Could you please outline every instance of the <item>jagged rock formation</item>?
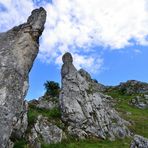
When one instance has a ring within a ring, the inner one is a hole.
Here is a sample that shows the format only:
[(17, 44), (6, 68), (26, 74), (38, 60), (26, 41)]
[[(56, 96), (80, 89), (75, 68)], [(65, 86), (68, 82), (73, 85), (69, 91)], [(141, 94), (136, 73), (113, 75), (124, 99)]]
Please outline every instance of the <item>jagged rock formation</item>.
[(39, 38), (44, 28), (44, 24), (46, 19), (46, 14), (45, 9), (41, 8), (33, 11), (31, 15), (28, 19), (26, 23), (23, 24), (13, 28), (10, 30), (4, 33), (0, 33), (0, 148), (5, 148), (9, 147), (9, 138), (11, 135), (13, 128), (13, 123), (17, 120), (19, 119), (22, 114), (23, 110), (23, 104), (24, 104), (23, 100), (26, 94), (27, 88), (28, 90), (28, 74), (33, 64), (33, 62), (37, 55), (39, 46)]
[(84, 77), (89, 84), (91, 87), (92, 85), (92, 87), (94, 91), (104, 92), (106, 90), (106, 86), (104, 86), (104, 85), (97, 82), (97, 80), (91, 78), (90, 74), (89, 73), (82, 69), (80, 69), (79, 72), (80, 73), (82, 77)]
[(148, 94), (148, 83), (138, 81), (134, 80), (128, 80), (128, 81), (123, 83), (123, 82), (118, 85), (119, 86), (112, 87), (108, 87), (107, 90), (108, 90), (110, 89), (119, 91), (121, 94), (125, 94), (129, 95), (136, 94)]
[(132, 99), (130, 102), (131, 104), (141, 109), (145, 109), (148, 108), (148, 95), (140, 95), (142, 96), (137, 96), (133, 98)]
[(35, 148), (41, 148), (41, 139), (42, 137), (42, 142), (46, 143), (47, 144), (62, 142), (60, 141), (63, 139), (64, 135), (63, 131), (58, 127), (52, 123), (49, 122), (47, 118), (40, 115), (37, 119), (35, 124), (34, 125), (31, 130), (31, 132), (28, 137), (29, 137), (29, 141), (30, 147)]
[(148, 148), (148, 139), (143, 137), (139, 135), (135, 135), (133, 140), (132, 140), (130, 148)]
[(38, 108), (42, 109), (46, 109), (51, 110), (51, 109), (59, 107), (59, 105), (58, 98), (54, 98), (48, 95), (44, 95), (44, 96), (38, 98), (38, 100), (32, 100), (28, 102), (32, 104), (33, 104)]
[(14, 124), (13, 129), (11, 136), (11, 140), (12, 139), (16, 140), (14, 139), (20, 139), (24, 137), (25, 135), (24, 134), (27, 129), (28, 125), (28, 115), (27, 117), (28, 109), (28, 105), (27, 101), (24, 101), (24, 106), (23, 111), (20, 116), (19, 118), (14, 118), (14, 122), (13, 120)]
[[(82, 75), (82, 69), (79, 73), (76, 69), (72, 63), (73, 61), (72, 57), (70, 53), (66, 53), (63, 57), (63, 64), (61, 73), (62, 77), (62, 89), (60, 95), (60, 103), (62, 115), (62, 119), (68, 126), (68, 130), (69, 134), (73, 135), (79, 138), (83, 138), (91, 136), (103, 138), (104, 139), (109, 138), (110, 140), (114, 140), (116, 136), (117, 137), (122, 138), (126, 136), (130, 136), (130, 133), (126, 125), (130, 124), (118, 116), (118, 114), (111, 106), (111, 97), (104, 95), (100, 93), (91, 85), (90, 81), (87, 81), (86, 77), (88, 77), (88, 73), (86, 76), (84, 71)], [(89, 79), (91, 79), (90, 77), (89, 75)]]

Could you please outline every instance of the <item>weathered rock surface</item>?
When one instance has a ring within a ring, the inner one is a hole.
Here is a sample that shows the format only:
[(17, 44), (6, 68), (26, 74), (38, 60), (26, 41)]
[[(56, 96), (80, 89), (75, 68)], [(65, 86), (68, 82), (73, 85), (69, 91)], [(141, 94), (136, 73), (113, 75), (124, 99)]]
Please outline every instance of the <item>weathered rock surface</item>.
[(148, 139), (143, 137), (139, 135), (135, 135), (133, 140), (132, 140), (130, 148), (148, 148)]
[(41, 147), (41, 143), (40, 143), (41, 141), (47, 144), (56, 143), (61, 142), (61, 141), (63, 137), (63, 131), (57, 126), (52, 123), (49, 122), (47, 118), (40, 115), (41, 116), (38, 116), (37, 120), (33, 127), (32, 126), (31, 133), (29, 135), (29, 142), (31, 147), (35, 148), (39, 148)]
[(137, 96), (132, 99), (130, 103), (135, 106), (141, 109), (145, 109), (148, 108), (148, 95), (143, 95), (141, 96)]
[(46, 109), (50, 110), (54, 108), (58, 108), (59, 106), (59, 100), (58, 102), (59, 98), (54, 98), (48, 95), (49, 96), (45, 95), (43, 96), (38, 98), (38, 100), (32, 100), (28, 102), (32, 104), (33, 104), (38, 108), (42, 109)]
[(148, 83), (142, 82), (135, 80), (128, 80), (128, 81), (123, 83), (123, 82), (118, 85), (118, 86), (113, 87), (109, 87), (106, 89), (111, 89), (109, 88), (116, 90), (117, 90), (123, 94), (131, 95), (134, 94), (148, 94)]
[(106, 86), (104, 86), (104, 85), (97, 82), (97, 80), (91, 78), (90, 74), (83, 69), (80, 69), (79, 72), (80, 73), (82, 77), (84, 77), (89, 84), (91, 87), (92, 85), (93, 90), (95, 91), (104, 92), (106, 90)]
[(27, 101), (24, 101), (24, 108), (22, 113), (21, 114), (19, 118), (14, 118), (17, 120), (15, 121), (14, 119), (13, 123), (14, 122), (13, 130), (11, 135), (11, 139), (15, 139), (13, 140), (17, 139), (20, 139), (24, 137), (25, 135), (26, 129), (27, 131), (28, 121), (28, 115), (27, 117), (28, 109), (28, 105)]
[[(62, 89), (60, 95), (60, 103), (62, 114), (62, 119), (68, 126), (68, 130), (69, 134), (71, 134), (79, 138), (83, 138), (91, 136), (103, 138), (104, 139), (109, 138), (109, 139), (114, 141), (115, 137), (123, 138), (126, 136), (130, 136), (130, 133), (127, 127), (125, 126), (129, 124), (129, 123), (121, 118), (120, 117), (116, 111), (112, 108), (110, 104), (111, 100), (111, 97), (102, 94), (97, 91), (96, 90), (90, 82), (86, 76), (87, 75), (82, 74), (82, 69), (79, 73), (76, 69), (72, 63), (73, 59), (70, 53), (66, 53), (63, 57), (63, 64), (61, 73), (62, 77)], [(89, 74), (89, 79), (91, 79), (90, 75)]]
[(26, 94), (28, 87), (28, 74), (33, 64), (33, 62), (37, 55), (39, 46), (39, 36), (41, 35), (44, 28), (44, 24), (46, 19), (46, 14), (45, 9), (41, 8), (33, 11), (31, 15), (28, 19), (27, 22), (19, 26), (15, 27), (8, 31), (4, 33), (0, 33), (0, 148), (5, 148), (9, 147), (8, 144), (9, 138), (11, 135), (13, 128), (13, 123), (18, 119), (21, 117), (23, 111), (23, 100)]

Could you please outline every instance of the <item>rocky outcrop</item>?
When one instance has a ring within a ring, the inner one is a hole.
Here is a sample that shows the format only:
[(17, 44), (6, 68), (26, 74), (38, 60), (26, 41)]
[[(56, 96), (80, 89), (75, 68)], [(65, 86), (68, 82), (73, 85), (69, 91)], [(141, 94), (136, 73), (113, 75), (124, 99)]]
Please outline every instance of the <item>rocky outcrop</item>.
[(40, 115), (41, 116), (38, 116), (37, 120), (33, 127), (32, 126), (31, 133), (29, 135), (29, 141), (30, 147), (35, 148), (40, 148), (41, 146), (41, 141), (47, 144), (56, 143), (61, 142), (61, 141), (63, 138), (64, 133), (63, 132), (60, 128), (52, 123), (49, 122), (47, 118)]
[(43, 95), (45, 96), (40, 97), (36, 100), (32, 100), (28, 102), (31, 104), (34, 104), (37, 108), (50, 110), (54, 108), (58, 108), (59, 106), (59, 100), (58, 102), (59, 98), (54, 98), (48, 95)]
[(28, 125), (28, 115), (27, 117), (28, 109), (28, 105), (27, 101), (24, 101), (24, 106), (23, 111), (18, 119), (17, 118), (13, 118), (16, 119), (12, 122), (14, 122), (13, 130), (11, 135), (11, 139), (15, 139), (13, 140), (18, 139), (24, 138), (25, 134), (24, 133), (26, 132)]
[(62, 118), (63, 122), (65, 122), (68, 127), (67, 129), (69, 133), (70, 134), (79, 138), (85, 138), (90, 136), (93, 137), (98, 137), (100, 138), (114, 140), (115, 138), (116, 137), (123, 138), (126, 136), (130, 136), (130, 133), (127, 127), (125, 126), (129, 124), (129, 123), (121, 118), (120, 117), (116, 111), (111, 107), (111, 97), (104, 95), (96, 90), (93, 86), (88, 79), (92, 80), (91, 79), (90, 74), (86, 79), (86, 75), (82, 74), (82, 69), (79, 73), (76, 69), (73, 64), (73, 60), (71, 55), (70, 53), (66, 53), (63, 57), (63, 64), (61, 73), (62, 77), (62, 89), (60, 95), (60, 105), (62, 114)]
[(91, 85), (94, 91), (104, 92), (106, 90), (106, 86), (104, 86), (104, 85), (97, 82), (97, 80), (91, 78), (90, 74), (83, 69), (80, 69), (79, 72), (80, 73), (82, 77), (84, 77), (89, 84), (90, 87)]
[(23, 109), (23, 100), (26, 94), (28, 87), (28, 74), (33, 64), (33, 62), (37, 55), (39, 46), (39, 38), (44, 28), (44, 24), (46, 19), (46, 14), (45, 9), (41, 8), (33, 11), (31, 15), (28, 19), (27, 22), (19, 26), (15, 27), (8, 31), (4, 33), (0, 33), (0, 146), (1, 148), (5, 148), (9, 147), (8, 144), (9, 138), (11, 135), (13, 128), (13, 123), (20, 118), (24, 110)]
[(131, 102), (129, 103), (141, 109), (145, 109), (148, 108), (148, 95), (140, 95), (142, 96), (137, 96), (131, 99), (133, 100), (129, 101)]
[(148, 139), (143, 137), (139, 135), (135, 135), (133, 140), (132, 140), (130, 148), (148, 148)]
[(110, 89), (119, 91), (121, 94), (125, 94), (129, 95), (136, 94), (148, 94), (148, 83), (138, 81), (134, 80), (128, 80), (127, 82), (121, 83), (117, 86), (113, 87), (108, 87), (107, 90), (108, 90)]

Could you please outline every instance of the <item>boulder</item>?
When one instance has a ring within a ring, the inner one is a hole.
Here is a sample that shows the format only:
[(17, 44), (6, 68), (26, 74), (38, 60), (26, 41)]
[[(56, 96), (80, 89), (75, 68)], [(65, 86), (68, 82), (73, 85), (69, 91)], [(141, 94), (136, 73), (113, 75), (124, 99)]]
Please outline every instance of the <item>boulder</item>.
[(135, 94), (147, 94), (148, 92), (148, 83), (142, 82), (135, 80), (128, 80), (127, 82), (121, 83), (117, 86), (113, 87), (111, 87), (112, 89), (117, 90), (121, 93), (124, 94), (130, 95)]
[(131, 104), (141, 109), (145, 109), (148, 108), (148, 95), (143, 95), (141, 96), (137, 96), (133, 98), (132, 99), (130, 102)]
[(84, 76), (81, 71), (79, 72), (74, 66), (72, 57), (70, 53), (65, 53), (63, 57), (63, 64), (61, 72), (62, 78), (62, 86), (60, 96), (60, 105), (62, 114), (62, 118), (63, 122), (65, 122), (68, 127), (68, 133), (78, 138), (83, 139), (87, 137), (96, 137), (100, 138), (105, 139), (115, 140), (116, 137), (121, 138), (123, 138), (127, 136), (130, 136), (130, 132), (126, 126), (130, 124), (128, 122), (121, 118), (114, 108), (112, 108), (111, 97), (104, 95), (95, 89), (88, 79), (91, 79), (90, 75)]
[(61, 141), (63, 138), (63, 131), (57, 126), (52, 123), (49, 122), (47, 118), (42, 116), (41, 114), (40, 116), (38, 116), (37, 120), (33, 127), (32, 126), (31, 133), (29, 135), (29, 142), (31, 147), (36, 148), (40, 148), (41, 146), (41, 142), (48, 144), (61, 142)]
[(28, 87), (28, 75), (32, 67), (34, 60), (36, 57), (38, 52), (39, 46), (39, 38), (41, 35), (44, 28), (44, 24), (46, 19), (46, 12), (43, 8), (39, 8), (39, 9), (34, 10), (31, 15), (28, 19), (26, 23), (23, 24), (13, 28), (10, 30), (6, 32), (2, 33), (0, 33), (0, 111), (0, 148), (5, 148), (9, 147), (9, 139), (11, 135), (13, 129), (14, 123), (17, 120), (21, 117), (23, 110), (24, 98), (26, 94)]
[(38, 100), (33, 100), (29, 101), (30, 104), (34, 104), (37, 108), (50, 110), (54, 108), (58, 108), (59, 106), (59, 98), (54, 98), (48, 95), (49, 96), (45, 95), (40, 97), (39, 96)]
[(148, 148), (148, 139), (143, 137), (139, 135), (135, 135), (134, 138), (131, 143), (130, 148)]

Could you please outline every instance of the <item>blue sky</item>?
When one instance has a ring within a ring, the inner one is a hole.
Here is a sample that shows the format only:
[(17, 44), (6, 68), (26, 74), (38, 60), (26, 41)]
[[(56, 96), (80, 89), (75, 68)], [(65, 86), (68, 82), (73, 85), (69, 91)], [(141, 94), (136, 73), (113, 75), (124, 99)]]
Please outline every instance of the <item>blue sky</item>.
[(44, 32), (40, 40), (40, 50), (29, 76), (30, 86), (26, 99), (30, 99), (37, 98), (45, 93), (44, 86), (43, 85), (46, 80), (53, 80), (60, 83), (61, 79), (60, 75), (61, 61), (62, 55), (67, 51), (71, 52), (74, 58), (74, 65), (78, 68), (84, 68), (96, 79), (101, 83), (107, 85), (116, 85), (121, 82), (133, 79), (148, 82), (148, 70), (146, 65), (148, 64), (148, 5), (147, 0), (124, 0), (92, 0), (72, 0), (53, 0), (52, 2), (48, 0), (28, 0), (24, 1), (14, 0), (6, 0), (4, 1), (0, 0), (0, 32), (6, 31), (16, 25), (25, 22), (31, 11), (36, 8), (43, 6), (47, 12), (47, 19)]

